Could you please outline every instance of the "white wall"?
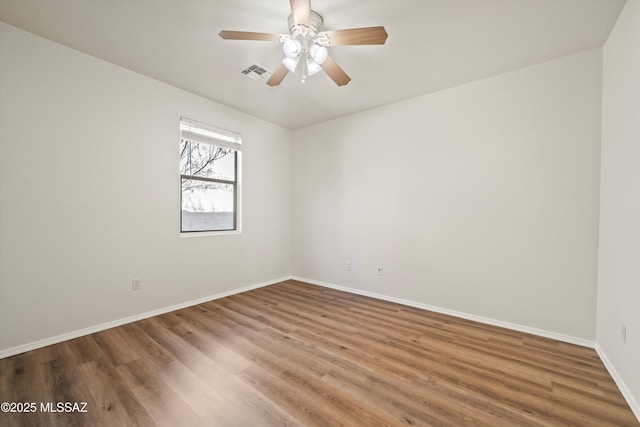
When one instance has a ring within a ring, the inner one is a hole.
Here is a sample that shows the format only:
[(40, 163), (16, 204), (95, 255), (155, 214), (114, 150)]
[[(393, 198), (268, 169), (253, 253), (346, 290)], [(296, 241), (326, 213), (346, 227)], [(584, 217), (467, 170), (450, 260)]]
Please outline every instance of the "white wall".
[[(620, 387), (640, 420), (640, 161), (640, 1), (628, 1), (625, 6), (604, 48), (602, 127), (602, 159), (600, 221), (600, 240), (597, 311), (597, 344), (600, 353), (617, 375)], [(625, 325), (627, 330), (626, 344), (621, 339), (621, 325)]]
[[(0, 23), (0, 352), (24, 344), (187, 301), (288, 276), (291, 270), (291, 178), (292, 134), (288, 130)], [(179, 238), (179, 191), (178, 164), (179, 120), (181, 115), (243, 134), (243, 233), (238, 235)], [(131, 289), (131, 279), (141, 278), (143, 290), (134, 293)]]
[[(601, 50), (594, 50), (295, 131), (294, 136), (294, 276), (426, 304), (589, 341), (595, 339), (595, 325), (601, 89)], [(375, 266), (384, 266), (384, 276), (376, 276)], [(353, 261), (353, 271), (345, 271), (345, 261)]]

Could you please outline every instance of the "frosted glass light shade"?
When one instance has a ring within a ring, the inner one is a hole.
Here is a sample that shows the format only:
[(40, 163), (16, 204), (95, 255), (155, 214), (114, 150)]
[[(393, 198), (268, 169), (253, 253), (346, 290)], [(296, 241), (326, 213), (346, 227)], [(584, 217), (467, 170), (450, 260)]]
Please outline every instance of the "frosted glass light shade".
[(309, 51), (310, 54), (313, 59), (318, 65), (323, 64), (326, 59), (328, 55), (328, 53), (327, 48), (314, 43), (310, 48)]
[(295, 73), (296, 68), (299, 61), (299, 57), (285, 57), (282, 61), (282, 62), (287, 68), (290, 72)]
[(308, 74), (310, 76), (315, 74), (322, 70), (321, 69), (320, 65), (314, 60), (315, 59), (309, 58), (306, 63), (307, 64)]
[(302, 49), (302, 47), (299, 41), (293, 39), (289, 39), (283, 42), (283, 50), (285, 55), (289, 58), (296, 58), (300, 53)]

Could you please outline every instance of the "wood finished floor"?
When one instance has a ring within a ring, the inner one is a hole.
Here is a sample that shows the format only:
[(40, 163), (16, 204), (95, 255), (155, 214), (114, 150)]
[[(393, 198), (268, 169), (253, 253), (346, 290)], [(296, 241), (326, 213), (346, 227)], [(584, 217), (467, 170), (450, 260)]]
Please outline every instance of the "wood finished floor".
[(62, 413), (0, 414), (0, 425), (119, 426), (286, 426), (400, 426), (640, 426), (594, 350), (586, 348), (294, 281), (288, 281), (136, 322), (0, 360), (0, 402), (87, 402), (87, 413)]

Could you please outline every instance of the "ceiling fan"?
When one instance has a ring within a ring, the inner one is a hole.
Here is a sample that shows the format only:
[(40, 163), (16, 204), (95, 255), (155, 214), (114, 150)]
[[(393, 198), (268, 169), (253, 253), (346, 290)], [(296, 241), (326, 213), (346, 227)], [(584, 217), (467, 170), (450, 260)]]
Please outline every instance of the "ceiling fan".
[(292, 13), (288, 19), (290, 35), (270, 33), (222, 30), (218, 35), (224, 40), (245, 40), (274, 41), (282, 44), (285, 57), (267, 82), (268, 86), (276, 86), (280, 84), (289, 71), (294, 73), (300, 62), (302, 69), (302, 84), (310, 76), (315, 74), (322, 70), (339, 86), (347, 85), (351, 79), (344, 71), (328, 54), (327, 47), (346, 45), (365, 45), (384, 44), (388, 36), (383, 26), (369, 27), (329, 31), (323, 31), (323, 17), (311, 9), (310, 0), (290, 0)]

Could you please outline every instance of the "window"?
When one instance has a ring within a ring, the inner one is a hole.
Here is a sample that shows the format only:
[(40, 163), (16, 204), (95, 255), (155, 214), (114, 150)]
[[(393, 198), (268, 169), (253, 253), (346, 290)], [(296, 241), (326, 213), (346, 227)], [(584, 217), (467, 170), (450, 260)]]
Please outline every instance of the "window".
[(181, 190), (181, 224), (180, 231), (183, 233), (239, 230), (239, 175), (241, 151), (241, 139), (240, 135), (183, 118), (180, 123), (180, 168)]

